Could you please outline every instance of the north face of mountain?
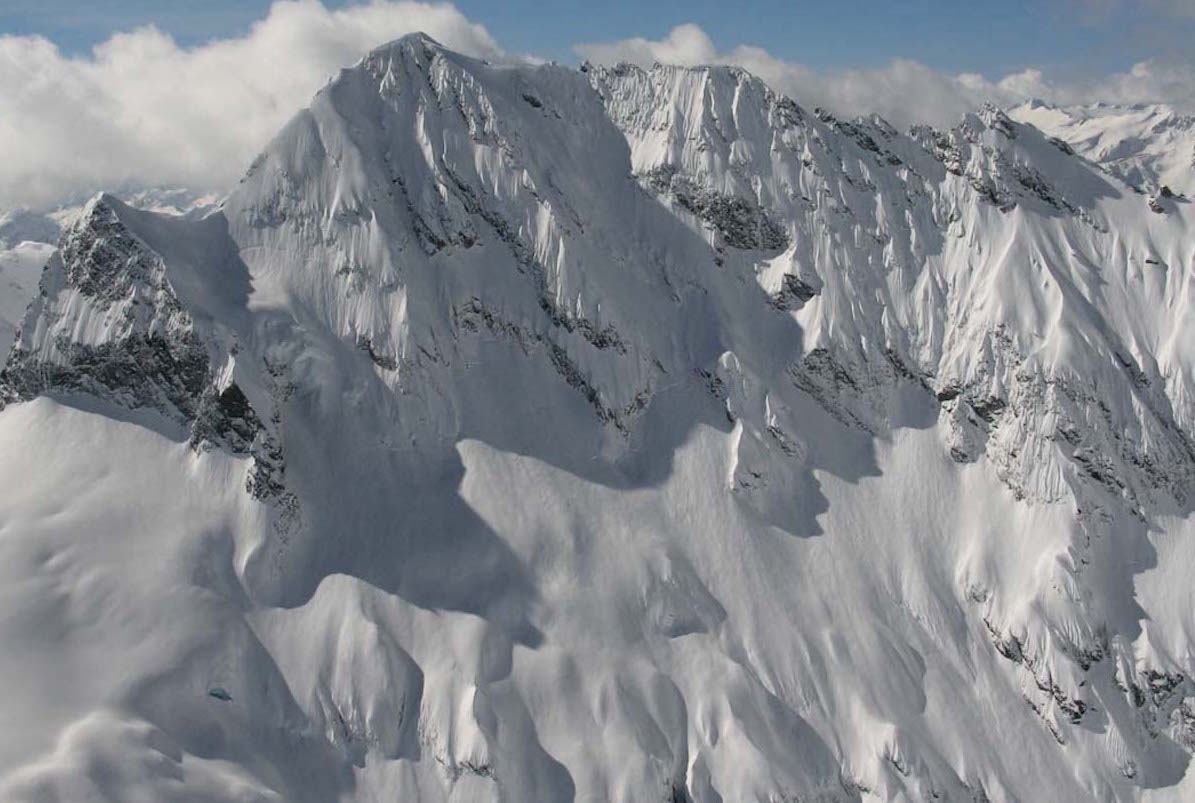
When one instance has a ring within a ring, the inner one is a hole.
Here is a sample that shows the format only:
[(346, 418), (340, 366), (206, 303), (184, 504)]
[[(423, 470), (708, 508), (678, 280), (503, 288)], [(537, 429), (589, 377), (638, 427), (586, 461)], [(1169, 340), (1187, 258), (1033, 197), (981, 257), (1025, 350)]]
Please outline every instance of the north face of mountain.
[(1064, 143), (989, 106), (949, 130), (896, 131), (879, 118), (846, 121), (802, 106), (733, 68), (492, 66), (413, 35), (380, 48), (335, 78), (275, 137), (218, 211), (183, 218), (137, 210), (106, 194), (91, 200), (50, 257), (0, 376), (0, 451), (23, 456), (0, 464), (0, 639), (24, 648), (0, 658), (0, 681), (21, 693), (1, 713), (0, 781), (5, 799), (586, 800), (1141, 799), (1184, 794), (1195, 730), (1191, 557), (1195, 343), (1188, 330), (1192, 210), (1179, 196), (1148, 200)]

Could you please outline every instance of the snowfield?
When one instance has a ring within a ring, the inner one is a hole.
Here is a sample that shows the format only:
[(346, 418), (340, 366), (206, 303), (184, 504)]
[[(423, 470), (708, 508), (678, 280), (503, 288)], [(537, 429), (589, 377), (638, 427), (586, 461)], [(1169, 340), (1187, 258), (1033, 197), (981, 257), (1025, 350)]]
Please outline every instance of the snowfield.
[(1135, 189), (1097, 156), (988, 106), (948, 130), (895, 131), (879, 118), (846, 121), (799, 106), (738, 68), (491, 66), (414, 35), (382, 47), (336, 77), (278, 134), (219, 208), (169, 215), (99, 194), (70, 221), (57, 247), (21, 245), (0, 260), (0, 280), (20, 283), (22, 316), (0, 378), (0, 627), (0, 800), (468, 801), (1183, 800), (1195, 796), (1195, 585), (1195, 335), (1186, 318), (1195, 298), (1195, 210), (1182, 194)]

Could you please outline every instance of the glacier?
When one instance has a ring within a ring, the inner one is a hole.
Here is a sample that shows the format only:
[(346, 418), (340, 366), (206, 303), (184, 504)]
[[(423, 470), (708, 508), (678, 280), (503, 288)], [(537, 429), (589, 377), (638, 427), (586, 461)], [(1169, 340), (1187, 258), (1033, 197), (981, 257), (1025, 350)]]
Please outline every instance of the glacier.
[(144, 210), (103, 192), (74, 214), (58, 245), (21, 260), (22, 278), (40, 270), (0, 377), (0, 621), (0, 683), (0, 797), (7, 800), (418, 801), (1183, 800), (1195, 795), (1195, 585), (1189, 581), (1195, 554), (1195, 335), (1190, 334), (1195, 212), (1182, 192), (1144, 191), (1034, 118), (985, 106), (946, 131), (808, 111), (737, 67), (489, 65), (414, 34), (379, 48), (337, 75), (270, 143), (219, 207), (180, 215)]

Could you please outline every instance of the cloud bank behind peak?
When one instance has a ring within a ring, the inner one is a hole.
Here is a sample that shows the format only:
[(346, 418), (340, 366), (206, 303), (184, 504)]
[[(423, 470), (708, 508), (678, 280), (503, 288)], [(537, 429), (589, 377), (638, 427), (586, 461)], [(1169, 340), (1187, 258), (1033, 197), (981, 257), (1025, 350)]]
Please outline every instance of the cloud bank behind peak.
[[(104, 189), (182, 186), (199, 193), (229, 189), (269, 139), (334, 73), (378, 45), (412, 31), (424, 31), (453, 50), (496, 61), (515, 60), (486, 29), (449, 4), (383, 0), (331, 10), (317, 0), (275, 0), (267, 15), (243, 34), (184, 48), (156, 27), (144, 27), (114, 35), (83, 56), (68, 56), (46, 37), (0, 35), (0, 177), (0, 208), (50, 206)], [(1033, 97), (1061, 105), (1099, 100), (1122, 103), (1164, 101), (1185, 112), (1195, 111), (1195, 69), (1189, 61), (1145, 60), (1123, 73), (1080, 82), (1058, 83), (1034, 68), (992, 79), (976, 74), (946, 74), (911, 59), (898, 59), (881, 68), (826, 71), (777, 57), (762, 48), (744, 45), (720, 51), (702, 27), (683, 23), (659, 40), (639, 38), (574, 45), (577, 56), (600, 63), (732, 64), (742, 66), (807, 107), (821, 106), (845, 117), (876, 112), (901, 127), (917, 122), (948, 126), (986, 100), (1007, 105)]]
[(328, 77), (381, 43), (414, 31), (424, 31), (453, 50), (496, 60), (506, 56), (485, 28), (470, 21), (451, 5), (416, 2), (375, 2), (331, 11), (316, 0), (280, 0), (242, 37), (215, 40), (187, 49), (153, 26), (114, 35), (84, 57), (67, 57), (48, 39), (38, 36), (0, 36), (0, 154), (0, 207), (24, 205), (36, 207), (100, 188), (182, 185), (197, 190), (222, 190), (233, 184), (259, 150), (296, 111), (306, 105)]
[(1038, 69), (1025, 69), (993, 80), (976, 73), (947, 74), (910, 59), (896, 59), (883, 68), (821, 71), (800, 63), (781, 59), (758, 47), (742, 46), (719, 52), (710, 36), (696, 24), (677, 25), (663, 40), (632, 38), (611, 42), (578, 44), (573, 47), (579, 57), (601, 64), (627, 62), (646, 67), (655, 62), (690, 66), (720, 64), (741, 66), (810, 109), (819, 106), (846, 117), (877, 113), (901, 128), (918, 122), (947, 127), (986, 101), (1005, 106), (1034, 98), (1063, 106), (1101, 101), (1116, 103), (1166, 102), (1185, 112), (1195, 111), (1195, 68), (1184, 62), (1156, 60), (1140, 62), (1125, 72), (1079, 82), (1054, 82)]

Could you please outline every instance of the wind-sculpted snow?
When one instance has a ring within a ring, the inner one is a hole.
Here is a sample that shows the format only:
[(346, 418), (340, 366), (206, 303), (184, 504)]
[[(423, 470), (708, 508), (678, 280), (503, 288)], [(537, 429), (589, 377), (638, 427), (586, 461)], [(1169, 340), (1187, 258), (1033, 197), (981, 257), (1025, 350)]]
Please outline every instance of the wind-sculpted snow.
[(897, 132), (879, 118), (844, 121), (776, 94), (753, 76), (733, 68), (488, 66), (415, 35), (380, 48), (333, 79), (274, 139), (217, 212), (180, 217), (137, 211), (106, 195), (92, 201), (49, 260), (0, 379), (0, 470), (0, 640), (23, 647), (0, 657), (0, 683), (19, 691), (0, 713), (0, 797), (11, 799), (766, 801), (894, 799), (1008, 800), (1183, 799), (1195, 735), (1191, 565), (1195, 345), (1185, 323), (1194, 244), (1183, 199), (1158, 215), (1130, 188), (1032, 127), (985, 107), (948, 131)]

